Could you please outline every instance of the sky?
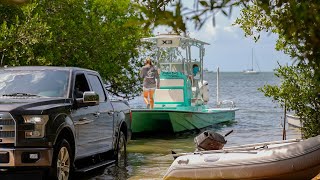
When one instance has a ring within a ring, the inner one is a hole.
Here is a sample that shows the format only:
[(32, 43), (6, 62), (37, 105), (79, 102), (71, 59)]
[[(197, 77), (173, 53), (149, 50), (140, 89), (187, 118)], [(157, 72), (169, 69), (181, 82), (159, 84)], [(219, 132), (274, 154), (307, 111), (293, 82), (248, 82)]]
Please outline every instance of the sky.
[[(190, 21), (187, 26), (191, 38), (195, 38), (210, 43), (210, 45), (206, 46), (206, 52), (204, 58), (204, 67), (214, 72), (219, 67), (220, 71), (229, 72), (239, 72), (251, 68), (252, 49), (253, 50), (254, 70), (265, 72), (271, 72), (278, 67), (278, 62), (282, 65), (292, 62), (291, 58), (283, 53), (275, 50), (275, 45), (277, 37), (275, 34), (266, 33), (262, 34), (259, 41), (255, 42), (252, 37), (244, 37), (244, 33), (240, 27), (232, 26), (233, 23), (240, 14), (240, 8), (233, 8), (232, 15), (231, 17), (227, 17), (220, 13), (216, 15), (216, 23), (213, 27), (211, 19), (198, 31), (195, 30), (193, 25)], [(164, 33), (170, 31), (169, 28), (161, 27), (155, 30), (155, 32)]]

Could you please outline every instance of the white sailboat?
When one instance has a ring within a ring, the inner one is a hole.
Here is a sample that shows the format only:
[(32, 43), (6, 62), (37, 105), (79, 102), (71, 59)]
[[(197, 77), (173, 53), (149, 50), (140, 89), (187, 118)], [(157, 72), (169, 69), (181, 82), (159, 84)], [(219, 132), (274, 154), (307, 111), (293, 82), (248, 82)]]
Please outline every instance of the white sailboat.
[(258, 74), (259, 72), (260, 71), (255, 71), (253, 68), (253, 48), (252, 51), (252, 56), (251, 61), (252, 59), (251, 64), (251, 69), (244, 70), (243, 72), (246, 74)]

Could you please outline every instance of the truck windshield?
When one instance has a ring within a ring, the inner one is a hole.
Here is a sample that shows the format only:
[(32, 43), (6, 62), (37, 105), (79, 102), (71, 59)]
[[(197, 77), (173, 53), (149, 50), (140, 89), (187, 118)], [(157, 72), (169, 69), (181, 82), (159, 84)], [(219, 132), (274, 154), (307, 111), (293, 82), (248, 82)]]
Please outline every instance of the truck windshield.
[(67, 97), (67, 92), (69, 76), (69, 72), (60, 70), (41, 70), (37, 71), (31, 70), (33, 71), (27, 70), (4, 70), (0, 72), (0, 96), (34, 96), (57, 97)]

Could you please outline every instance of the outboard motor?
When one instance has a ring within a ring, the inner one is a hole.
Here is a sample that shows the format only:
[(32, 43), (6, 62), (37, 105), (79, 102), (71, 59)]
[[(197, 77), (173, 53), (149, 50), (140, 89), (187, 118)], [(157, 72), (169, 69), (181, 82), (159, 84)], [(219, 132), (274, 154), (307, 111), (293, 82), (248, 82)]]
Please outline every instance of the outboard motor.
[(197, 149), (197, 150), (201, 151), (202, 150), (219, 150), (223, 148), (227, 141), (225, 139), (226, 136), (233, 132), (233, 130), (232, 130), (229, 132), (224, 136), (221, 135), (217, 133), (209, 131), (205, 131), (200, 134), (194, 138), (194, 141), (196, 145)]

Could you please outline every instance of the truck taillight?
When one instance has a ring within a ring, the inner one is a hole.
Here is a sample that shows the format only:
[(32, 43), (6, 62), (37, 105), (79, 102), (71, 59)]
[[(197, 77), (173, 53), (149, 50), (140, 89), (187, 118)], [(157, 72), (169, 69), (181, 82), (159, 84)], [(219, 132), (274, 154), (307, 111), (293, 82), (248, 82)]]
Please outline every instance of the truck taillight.
[(132, 122), (132, 111), (130, 109), (130, 122)]

